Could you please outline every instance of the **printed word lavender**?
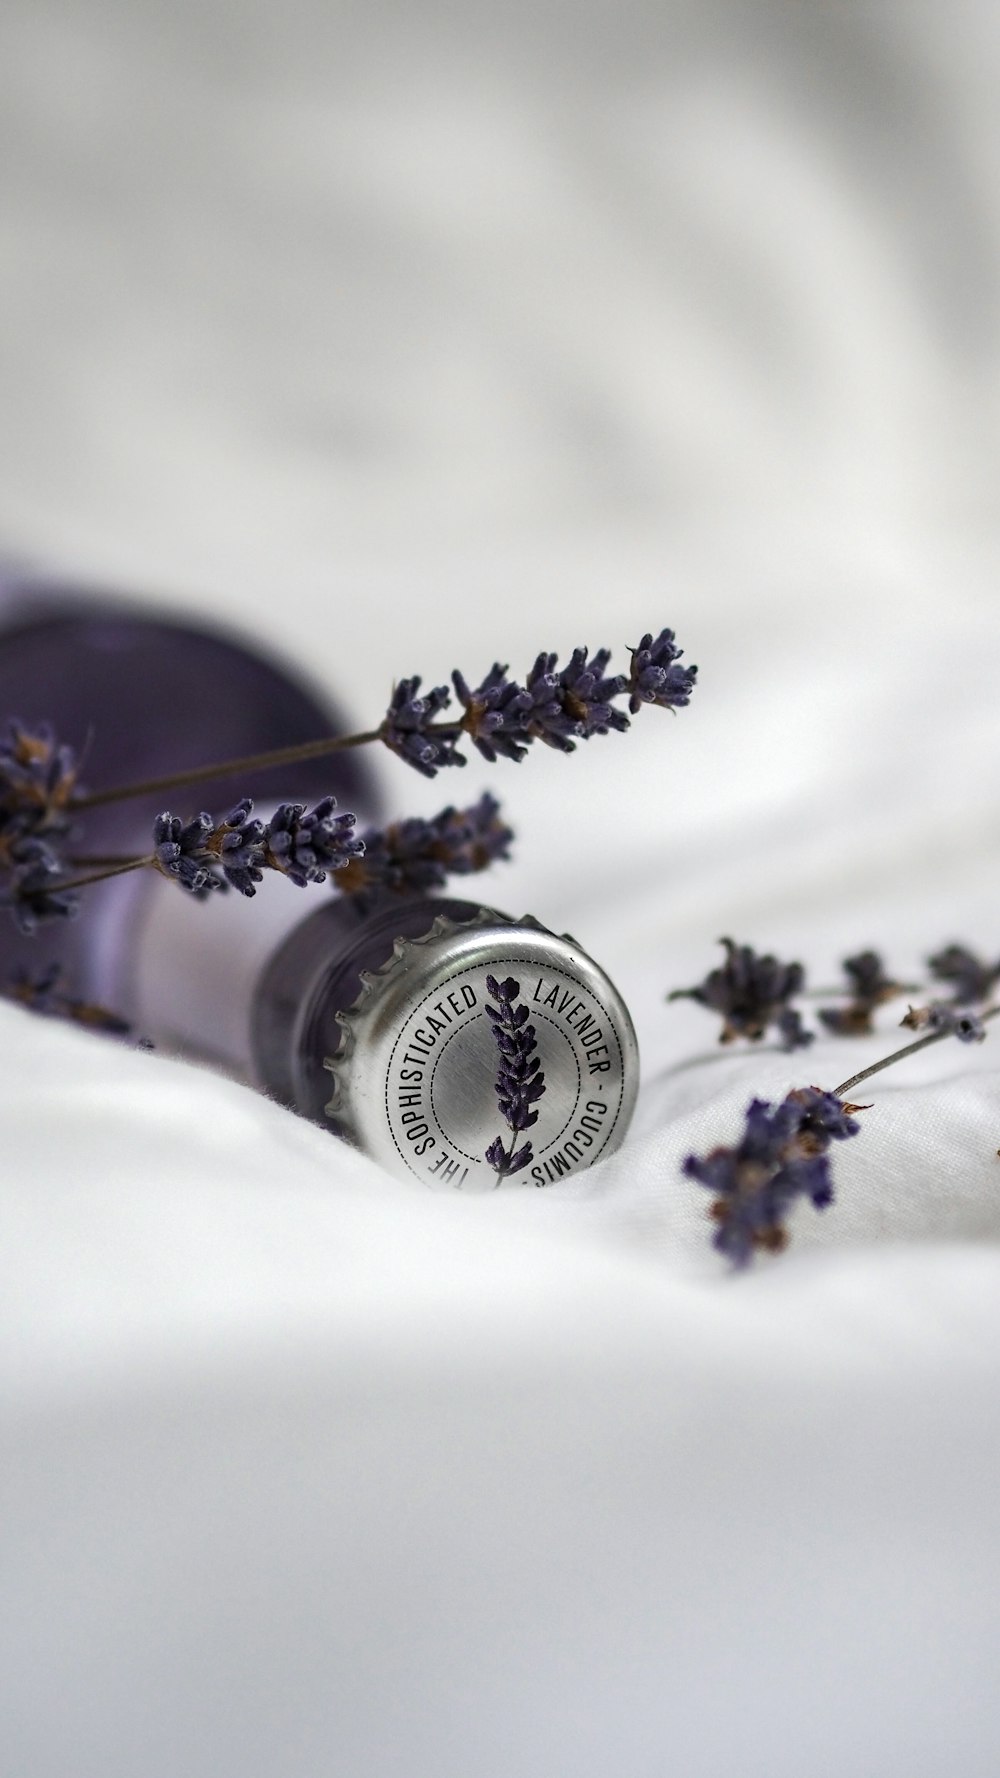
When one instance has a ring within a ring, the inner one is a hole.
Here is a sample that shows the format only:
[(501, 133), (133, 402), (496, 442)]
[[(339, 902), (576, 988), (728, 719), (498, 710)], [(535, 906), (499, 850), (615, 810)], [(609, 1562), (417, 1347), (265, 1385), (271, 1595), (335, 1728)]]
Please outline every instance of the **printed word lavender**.
[(501, 982), (489, 974), (486, 979), (487, 990), (495, 1005), (486, 1007), (499, 1051), (499, 1066), (496, 1081), (496, 1093), (500, 1113), (512, 1133), (508, 1149), (501, 1134), (486, 1148), (485, 1158), (500, 1180), (529, 1166), (534, 1158), (530, 1141), (516, 1149), (516, 1137), (537, 1123), (538, 1113), (532, 1108), (544, 1094), (545, 1082), (536, 1051), (535, 1027), (528, 1023), (529, 1011), (527, 1005), (519, 1004), (520, 983), (510, 976)]

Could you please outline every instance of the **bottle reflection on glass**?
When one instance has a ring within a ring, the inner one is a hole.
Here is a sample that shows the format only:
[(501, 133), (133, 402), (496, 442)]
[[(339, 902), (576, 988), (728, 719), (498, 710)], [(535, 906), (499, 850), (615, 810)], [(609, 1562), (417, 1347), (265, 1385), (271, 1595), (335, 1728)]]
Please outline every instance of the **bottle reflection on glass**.
[[(498, 1181), (486, 1154), (497, 1133), (496, 1058), (487, 979), (513, 977), (530, 1015), (547, 1086), (531, 1134), (532, 1161), (514, 1180), (545, 1186), (617, 1148), (625, 1133), (637, 1091), (637, 1051), (629, 1014), (612, 983), (572, 939), (466, 900), (420, 894), (342, 895), (318, 888), (307, 899), (269, 871), (250, 901), (237, 894), (194, 896), (154, 871), (142, 870), (96, 883), (84, 890), (81, 915), (24, 937), (8, 918), (0, 931), (0, 971), (61, 965), (68, 993), (110, 1008), (161, 1049), (209, 1061), (357, 1144), (393, 1170), (448, 1189), (491, 1189)], [(52, 583), (0, 577), (0, 715), (47, 722), (83, 756), (82, 777), (91, 790), (134, 782), (350, 731), (342, 713), (295, 672), (239, 638), (180, 617)], [(365, 823), (381, 814), (376, 777), (356, 752), (270, 768), (250, 785), (224, 776), (169, 795), (172, 808), (225, 810), (249, 787), (261, 806), (330, 795)], [(89, 857), (147, 854), (163, 792), (88, 809), (85, 844)]]

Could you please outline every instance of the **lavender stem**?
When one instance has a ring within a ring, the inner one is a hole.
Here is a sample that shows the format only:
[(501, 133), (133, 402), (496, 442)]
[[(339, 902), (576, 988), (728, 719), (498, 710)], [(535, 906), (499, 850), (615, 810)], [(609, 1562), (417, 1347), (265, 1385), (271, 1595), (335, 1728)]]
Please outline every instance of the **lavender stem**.
[[(940, 1030), (926, 1035), (892, 1053), (852, 1076), (833, 1090), (833, 1095), (838, 1099), (867, 1079), (893, 1064), (931, 1045), (941, 1041), (954, 1033), (948, 1030)], [(1000, 1013), (1000, 1002), (979, 1015), (980, 1020), (984, 1022)]]
[(176, 787), (312, 759), (379, 740), (382, 731), (376, 730), (346, 736), (330, 737), (201, 767), (187, 769), (154, 779), (99, 791), (73, 799), (71, 806), (74, 812), (152, 794)]
[(96, 872), (59, 881), (55, 886), (60, 893), (85, 887), (97, 882), (155, 864), (155, 855), (149, 854), (129, 860), (125, 860)]

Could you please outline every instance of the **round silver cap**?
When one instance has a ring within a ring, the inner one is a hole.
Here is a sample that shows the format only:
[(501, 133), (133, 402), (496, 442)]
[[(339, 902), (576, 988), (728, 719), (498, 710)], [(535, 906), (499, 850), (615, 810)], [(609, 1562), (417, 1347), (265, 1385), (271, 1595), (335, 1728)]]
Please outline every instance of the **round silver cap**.
[(345, 1136), (393, 1170), (442, 1189), (492, 1190), (498, 1180), (484, 1153), (499, 1134), (509, 1144), (510, 1134), (497, 1108), (498, 1049), (487, 1013), (487, 976), (515, 978), (534, 1030), (547, 1090), (535, 1106), (539, 1121), (517, 1141), (531, 1140), (534, 1162), (510, 1178), (510, 1185), (547, 1186), (612, 1152), (624, 1140), (638, 1090), (638, 1048), (628, 1009), (611, 981), (571, 937), (554, 935), (531, 917), (517, 921), (483, 908), (467, 923), (439, 916), (421, 937), (397, 940), (387, 964), (362, 976), (363, 990), (353, 1006), (336, 1016), (343, 1035), (338, 1053), (323, 1059), (334, 1080), (327, 1113)]

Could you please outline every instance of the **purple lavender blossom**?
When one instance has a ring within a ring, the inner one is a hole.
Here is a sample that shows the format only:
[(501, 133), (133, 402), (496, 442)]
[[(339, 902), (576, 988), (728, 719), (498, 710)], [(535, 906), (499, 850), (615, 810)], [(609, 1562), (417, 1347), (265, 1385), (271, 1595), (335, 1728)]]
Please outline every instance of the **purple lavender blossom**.
[(630, 692), (629, 708), (632, 714), (637, 714), (644, 702), (675, 710), (688, 705), (695, 683), (698, 667), (682, 668), (676, 664), (684, 651), (676, 647), (674, 632), (665, 627), (654, 640), (651, 632), (644, 635), (636, 648), (631, 651), (631, 671), (627, 682)]
[(195, 894), (229, 886), (251, 898), (266, 869), (278, 870), (298, 886), (325, 881), (328, 871), (340, 870), (363, 851), (363, 843), (354, 837), (354, 815), (335, 815), (336, 799), (327, 796), (308, 813), (304, 804), (282, 804), (268, 825), (253, 817), (253, 799), (243, 797), (220, 823), (205, 811), (185, 824), (169, 813), (161, 814), (154, 823), (154, 861), (157, 868)]
[(630, 690), (633, 713), (645, 702), (675, 709), (689, 703), (697, 669), (676, 666), (679, 653), (671, 631), (664, 629), (654, 643), (651, 632), (632, 653), (632, 675), (609, 674), (610, 650), (602, 647), (591, 657), (586, 647), (577, 647), (562, 670), (555, 653), (539, 653), (523, 685), (508, 678), (508, 668), (497, 661), (475, 688), (457, 668), (451, 678), (464, 713), (460, 722), (435, 723), (451, 701), (447, 687), (439, 687), (421, 698), (419, 676), (399, 681), (379, 734), (387, 745), (429, 777), (442, 766), (465, 763), (456, 749), (461, 733), (467, 733), (479, 752), (492, 763), (500, 757), (520, 762), (532, 741), (539, 740), (561, 752), (571, 753), (579, 740), (629, 728), (629, 717), (612, 701)]
[(880, 953), (869, 949), (844, 959), (843, 968), (850, 985), (850, 999), (845, 1006), (819, 1008), (818, 1016), (823, 1025), (834, 1035), (851, 1037), (870, 1034), (874, 1031), (873, 1014), (877, 1007), (904, 991), (903, 985), (886, 973)]
[(78, 767), (74, 749), (58, 742), (51, 725), (44, 723), (31, 731), (19, 719), (10, 718), (4, 734), (0, 735), (0, 806), (24, 814), (33, 829), (64, 815), (77, 788)]
[(486, 1007), (500, 1055), (496, 1086), (499, 1110), (512, 1133), (509, 1149), (505, 1148), (502, 1136), (498, 1136), (485, 1151), (485, 1158), (500, 1180), (528, 1166), (534, 1157), (530, 1141), (517, 1150), (513, 1137), (537, 1123), (538, 1113), (531, 1108), (544, 1094), (545, 1082), (536, 1051), (536, 1034), (533, 1026), (528, 1024), (529, 1008), (519, 1004), (520, 984), (511, 976), (500, 982), (489, 974), (486, 979), (487, 992), (497, 1005)]
[(396, 686), (379, 733), (386, 745), (425, 776), (433, 777), (439, 769), (452, 765), (465, 765), (465, 757), (455, 750), (460, 727), (456, 724), (440, 732), (431, 732), (431, 726), (452, 701), (447, 686), (436, 687), (423, 696), (419, 695), (420, 675), (401, 680)]
[(610, 702), (627, 688), (628, 681), (624, 675), (606, 675), (611, 650), (601, 649), (590, 660), (588, 648), (578, 647), (573, 652), (568, 665), (560, 671), (555, 653), (539, 654), (528, 677), (526, 689), (529, 705), (526, 715), (526, 733), (530, 739), (538, 739), (563, 752), (573, 752), (577, 740), (629, 729), (629, 718)]
[(1000, 977), (1000, 964), (985, 963), (966, 947), (960, 944), (951, 944), (929, 959), (928, 965), (933, 976), (951, 987), (953, 1000), (958, 1004), (976, 1003), (985, 1000)]
[(874, 1005), (888, 1000), (901, 992), (901, 985), (886, 972), (881, 955), (873, 949), (867, 949), (843, 960), (843, 968), (851, 984), (853, 998)]
[(324, 798), (309, 812), (304, 804), (284, 803), (278, 809), (266, 828), (266, 863), (272, 868), (280, 870), (297, 886), (325, 882), (328, 873), (342, 871), (353, 858), (360, 858), (365, 850), (364, 842), (355, 836), (355, 816), (347, 812), (336, 814), (336, 798), (329, 796)]
[(530, 740), (538, 739), (557, 750), (567, 753), (574, 751), (576, 739), (582, 735), (582, 724), (579, 718), (566, 710), (555, 653), (543, 653), (538, 655), (526, 681), (526, 691), (531, 702), (525, 714), (525, 733)]
[(480, 685), (473, 690), (458, 669), (451, 674), (456, 693), (466, 712), (461, 726), (485, 759), (494, 764), (499, 756), (519, 763), (526, 751), (525, 714), (531, 707), (531, 697), (523, 687), (507, 678), (508, 667), (495, 663)]
[(570, 718), (579, 723), (581, 736), (585, 739), (595, 734), (605, 735), (613, 730), (623, 732), (631, 726), (624, 712), (613, 707), (610, 700), (624, 692), (628, 686), (628, 678), (623, 674), (607, 675), (606, 671), (610, 658), (610, 649), (599, 649), (588, 663), (588, 649), (581, 647), (574, 650), (569, 664), (559, 675), (558, 683), (563, 709)]
[(59, 744), (48, 724), (31, 731), (15, 718), (10, 720), (0, 742), (0, 904), (8, 909), (23, 932), (30, 934), (44, 921), (75, 916), (80, 904), (74, 891), (59, 892), (58, 880), (68, 874), (63, 852), (70, 825), (69, 805), (77, 780), (77, 764), (72, 748)]
[(789, 1006), (789, 1000), (802, 991), (805, 979), (803, 968), (798, 962), (783, 963), (770, 954), (760, 955), (747, 945), (737, 945), (729, 937), (719, 940), (727, 952), (725, 963), (708, 973), (700, 984), (688, 989), (671, 991), (667, 999), (689, 998), (722, 1015), (724, 1021), (719, 1041), (726, 1044), (740, 1037), (754, 1042), (762, 1038), (769, 1025), (777, 1026), (786, 1050), (803, 1047), (812, 1041), (813, 1034), (806, 1030), (797, 1011)]
[(851, 1113), (859, 1109), (816, 1087), (792, 1091), (776, 1108), (767, 1100), (753, 1099), (746, 1112), (744, 1131), (735, 1147), (719, 1146), (703, 1157), (689, 1155), (683, 1164), (683, 1173), (715, 1194), (710, 1213), (717, 1226), (712, 1243), (737, 1267), (748, 1265), (757, 1250), (778, 1252), (789, 1242), (786, 1221), (795, 1202), (804, 1197), (819, 1210), (833, 1202), (833, 1186), (828, 1154), (830, 1142), (856, 1136), (860, 1127)]
[(382, 891), (397, 894), (426, 894), (445, 885), (450, 875), (470, 875), (508, 857), (513, 834), (500, 818), (500, 804), (487, 792), (475, 804), (463, 810), (449, 806), (431, 819), (412, 818), (395, 823), (382, 830), (368, 829), (363, 836), (364, 855), (352, 858), (337, 876), (335, 888), (356, 898), (363, 909)]
[(185, 824), (177, 817), (166, 811), (155, 818), (153, 826), (154, 858), (155, 864), (162, 874), (173, 877), (187, 890), (194, 894), (223, 888), (223, 882), (214, 869), (215, 857), (208, 849), (208, 844), (215, 832), (215, 824), (211, 815), (203, 811)]
[(26, 837), (16, 836), (4, 846), (5, 879), (0, 890), (0, 907), (8, 909), (22, 933), (31, 936), (40, 925), (56, 919), (75, 918), (79, 911), (79, 895), (73, 890), (61, 890), (59, 885), (65, 874), (64, 862), (48, 840), (30, 835)]
[(781, 1038), (783, 1049), (788, 1052), (809, 1046), (814, 1040), (815, 1034), (804, 1025), (800, 1012), (796, 1008), (785, 1006), (774, 1022)]
[(227, 884), (245, 896), (253, 897), (256, 885), (262, 880), (265, 859), (266, 831), (262, 822), (252, 817), (253, 800), (244, 797), (214, 830), (209, 842), (209, 849), (215, 856)]

